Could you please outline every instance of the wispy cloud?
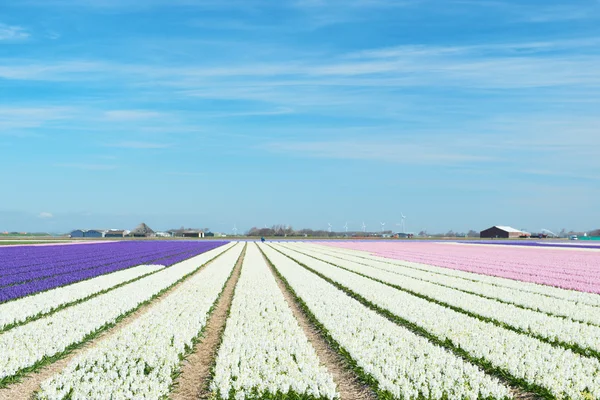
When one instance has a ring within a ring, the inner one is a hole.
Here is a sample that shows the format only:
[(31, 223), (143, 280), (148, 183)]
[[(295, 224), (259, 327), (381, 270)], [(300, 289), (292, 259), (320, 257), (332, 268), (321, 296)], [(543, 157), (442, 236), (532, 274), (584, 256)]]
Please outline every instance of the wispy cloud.
[(173, 171), (171, 172), (166, 172), (165, 175), (173, 176), (192, 177), (207, 176), (207, 172), (195, 172), (177, 171)]
[(119, 142), (106, 144), (107, 147), (123, 148), (130, 149), (161, 149), (170, 147), (173, 145), (166, 143), (161, 143), (142, 141), (123, 141)]
[(50, 219), (54, 217), (52, 213), (48, 212), (41, 212), (38, 216), (39, 218), (46, 219)]
[(30, 33), (24, 28), (19, 26), (8, 25), (0, 23), (0, 41), (13, 41), (24, 40), (30, 37)]
[[(65, 120), (73, 117), (74, 109), (67, 107), (26, 107), (0, 106), (0, 134), (24, 135), (24, 130), (35, 128), (61, 120)], [(31, 133), (26, 134), (30, 135)]]
[(117, 165), (107, 164), (103, 164), (81, 163), (58, 163), (54, 166), (65, 168), (84, 170), (97, 171), (106, 171), (113, 170), (117, 169)]
[(106, 119), (113, 121), (126, 121), (145, 120), (157, 118), (164, 117), (164, 114), (160, 112), (145, 110), (111, 110), (104, 113)]
[(266, 143), (261, 147), (269, 151), (286, 154), (291, 156), (354, 160), (366, 160), (400, 164), (437, 165), (449, 165), (473, 162), (489, 161), (489, 157), (468, 153), (456, 148), (450, 148), (424, 143), (400, 143), (395, 140), (365, 140), (315, 141), (282, 141)]

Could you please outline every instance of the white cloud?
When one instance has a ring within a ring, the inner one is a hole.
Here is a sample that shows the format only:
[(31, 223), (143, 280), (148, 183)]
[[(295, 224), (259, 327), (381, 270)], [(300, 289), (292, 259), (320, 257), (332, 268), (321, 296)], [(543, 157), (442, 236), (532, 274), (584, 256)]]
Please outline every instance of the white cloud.
[(30, 37), (30, 33), (26, 31), (26, 29), (22, 27), (18, 26), (13, 26), (0, 23), (0, 41), (4, 40), (7, 41), (11, 41), (22, 40), (26, 39)]
[(112, 143), (105, 145), (108, 147), (122, 148), (135, 149), (159, 149), (171, 147), (171, 144), (151, 142), (141, 141), (123, 141), (121, 142)]
[(49, 219), (53, 218), (53, 214), (49, 212), (42, 212), (37, 216), (40, 218), (45, 219)]
[(147, 119), (163, 117), (165, 115), (162, 113), (153, 111), (145, 110), (111, 110), (104, 113), (106, 119), (114, 121), (122, 121), (143, 120), (147, 120)]
[(117, 165), (105, 164), (101, 164), (79, 163), (59, 163), (54, 166), (73, 169), (87, 170), (96, 171), (105, 171), (117, 169)]
[[(32, 128), (36, 128), (55, 121), (68, 119), (73, 116), (74, 109), (67, 107), (4, 107), (0, 106), (0, 134), (8, 133), (16, 136), (18, 130)], [(23, 135), (22, 131), (19, 135)]]
[(271, 142), (261, 146), (269, 151), (302, 157), (356, 160), (367, 160), (401, 164), (436, 165), (449, 165), (490, 160), (490, 157), (472, 154), (457, 148), (449, 148), (427, 143), (403, 143), (399, 141), (383, 140), (372, 140), (365, 140), (313, 141), (291, 141)]

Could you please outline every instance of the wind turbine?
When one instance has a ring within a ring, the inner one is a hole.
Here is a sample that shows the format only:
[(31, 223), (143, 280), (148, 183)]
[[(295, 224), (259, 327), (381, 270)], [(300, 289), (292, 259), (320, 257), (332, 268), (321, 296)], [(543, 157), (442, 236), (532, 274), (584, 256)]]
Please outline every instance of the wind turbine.
[(344, 226), (346, 234), (348, 231), (348, 222), (346, 222)]
[(384, 228), (386, 223), (384, 222), (379, 223), (381, 224), (381, 229), (382, 233), (384, 232)]
[(405, 226), (405, 221), (406, 217), (402, 212), (401, 214), (401, 225), (402, 233), (406, 233), (405, 230), (406, 229)]
[(363, 233), (366, 233), (366, 227), (367, 227), (364, 222), (363, 220), (362, 227)]
[(331, 233), (332, 231), (332, 227), (331, 223), (328, 223), (328, 232)]
[(232, 230), (234, 232), (234, 236), (237, 236), (237, 228), (235, 223)]

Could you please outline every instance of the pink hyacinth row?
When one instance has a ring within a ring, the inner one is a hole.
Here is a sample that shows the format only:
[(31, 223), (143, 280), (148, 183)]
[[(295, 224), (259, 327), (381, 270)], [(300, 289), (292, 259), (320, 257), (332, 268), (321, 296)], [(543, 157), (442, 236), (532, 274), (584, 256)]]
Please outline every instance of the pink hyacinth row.
[(537, 247), (501, 246), (493, 246), (427, 242), (324, 242), (326, 245), (369, 252), (374, 255), (458, 270), (500, 277), (587, 292), (600, 293), (600, 251), (567, 250)]

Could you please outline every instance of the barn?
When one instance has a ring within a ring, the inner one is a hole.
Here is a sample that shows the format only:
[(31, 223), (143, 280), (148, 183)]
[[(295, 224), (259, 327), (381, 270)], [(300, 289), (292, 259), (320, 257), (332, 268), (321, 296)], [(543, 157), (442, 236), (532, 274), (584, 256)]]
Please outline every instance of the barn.
[(126, 232), (124, 230), (120, 230), (112, 229), (105, 232), (104, 237), (109, 238), (122, 238), (125, 236)]
[(78, 229), (79, 230), (75, 230), (70, 233), (70, 237), (73, 238), (79, 238), (84, 237), (85, 231)]
[(100, 238), (104, 236), (104, 230), (92, 229), (90, 230), (84, 231), (84, 237), (87, 237)]
[(183, 233), (183, 237), (188, 237), (203, 238), (204, 236), (204, 232), (200, 230), (196, 230), (190, 229), (192, 230), (185, 230)]
[(526, 232), (513, 228), (509, 226), (494, 226), (480, 232), (480, 237), (483, 238), (507, 238), (505, 239), (511, 238), (530, 237), (531, 235), (530, 233)]
[(204, 238), (205, 234), (202, 230), (194, 229), (174, 229), (176, 230), (172, 230), (168, 231), (169, 234), (174, 237), (189, 237), (200, 238)]
[(135, 229), (131, 231), (129, 235), (135, 237), (151, 237), (155, 236), (155, 232), (148, 226), (144, 223), (140, 223)]

